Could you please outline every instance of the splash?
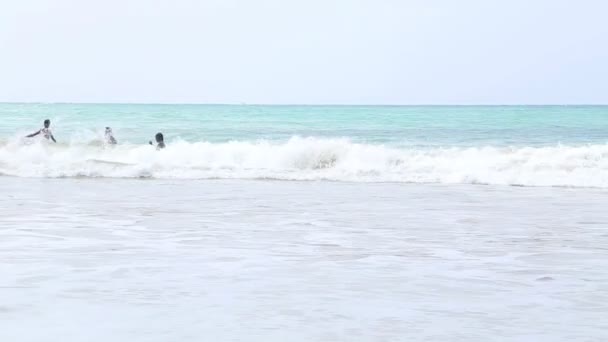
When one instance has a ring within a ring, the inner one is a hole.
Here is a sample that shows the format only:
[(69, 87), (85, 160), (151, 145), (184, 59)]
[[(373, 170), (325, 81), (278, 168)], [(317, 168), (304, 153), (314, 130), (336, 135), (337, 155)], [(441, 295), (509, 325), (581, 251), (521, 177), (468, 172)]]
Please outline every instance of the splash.
[(331, 139), (294, 137), (285, 142), (257, 141), (237, 141), (221, 143), (173, 141), (165, 150), (157, 151), (150, 146), (125, 144), (111, 148), (92, 143), (73, 142), (65, 145), (40, 142), (9, 141), (0, 144), (0, 175), (20, 177), (76, 177), (210, 179), (324, 180), (358, 182), (462, 183), (536, 186), (608, 187), (608, 145), (525, 147), (424, 148), (399, 148), (381, 145), (355, 143), (347, 139)]

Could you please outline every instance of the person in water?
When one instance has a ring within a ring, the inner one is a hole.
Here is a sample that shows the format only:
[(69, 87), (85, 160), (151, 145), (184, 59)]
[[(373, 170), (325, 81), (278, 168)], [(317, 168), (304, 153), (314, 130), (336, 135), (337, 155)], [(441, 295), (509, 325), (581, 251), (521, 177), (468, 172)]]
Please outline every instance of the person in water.
[[(155, 139), (157, 143), (157, 150), (165, 148), (167, 146), (165, 146), (163, 134), (159, 132), (155, 135)], [(148, 141), (150, 145), (154, 145), (152, 141)]]
[(112, 129), (110, 127), (106, 127), (105, 130), (105, 140), (106, 144), (113, 145), (117, 144), (117, 141), (113, 135)]
[(49, 140), (49, 139), (56, 143), (56, 141), (49, 127), (50, 127), (50, 123), (51, 123), (49, 119), (44, 120), (44, 127), (36, 132), (26, 136), (28, 138), (30, 138), (39, 135), (37, 134), (42, 134), (42, 135), (45, 139)]

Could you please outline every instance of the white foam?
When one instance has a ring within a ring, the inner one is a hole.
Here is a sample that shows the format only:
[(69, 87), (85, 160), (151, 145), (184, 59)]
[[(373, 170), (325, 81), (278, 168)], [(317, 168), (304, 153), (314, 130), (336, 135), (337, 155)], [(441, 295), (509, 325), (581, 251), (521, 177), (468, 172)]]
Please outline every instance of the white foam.
[(119, 145), (112, 149), (81, 142), (64, 145), (54, 145), (41, 142), (25, 143), (19, 140), (0, 144), (0, 174), (22, 177), (111, 177), (130, 178), (137, 177), (199, 179), (224, 178), (298, 180), (327, 180), (361, 182), (467, 183), (543, 186), (608, 187), (608, 145), (533, 147), (517, 147), (435, 148), (429, 149), (397, 148), (380, 145), (354, 143), (346, 139), (294, 138), (282, 143), (263, 141), (238, 141), (221, 143), (173, 141), (165, 150), (159, 151), (148, 145)]

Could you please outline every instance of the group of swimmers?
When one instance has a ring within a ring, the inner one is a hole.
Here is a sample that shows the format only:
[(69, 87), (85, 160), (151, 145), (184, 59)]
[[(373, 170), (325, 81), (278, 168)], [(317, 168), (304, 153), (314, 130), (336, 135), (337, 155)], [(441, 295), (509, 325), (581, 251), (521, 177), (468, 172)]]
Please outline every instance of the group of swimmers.
[[(44, 120), (44, 127), (37, 131), (25, 137), (30, 138), (42, 134), (43, 137), (48, 140), (51, 140), (56, 143), (56, 141), (50, 129), (50, 125), (51, 123), (49, 119)], [(110, 145), (116, 145), (117, 141), (113, 134), (111, 127), (105, 127), (105, 142)], [(159, 132), (155, 135), (155, 139), (157, 144), (157, 149), (161, 149), (165, 148), (164, 138), (163, 134)], [(148, 141), (150, 145), (154, 145), (152, 141)]]

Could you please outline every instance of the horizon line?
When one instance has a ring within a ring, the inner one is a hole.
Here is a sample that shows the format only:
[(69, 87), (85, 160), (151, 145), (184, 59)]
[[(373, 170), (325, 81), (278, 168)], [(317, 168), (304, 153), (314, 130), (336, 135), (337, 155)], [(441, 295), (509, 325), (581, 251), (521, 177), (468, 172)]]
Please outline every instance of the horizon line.
[(60, 105), (198, 105), (221, 106), (312, 106), (339, 106), (364, 107), (368, 106), (385, 107), (433, 107), (484, 106), (506, 107), (511, 106), (561, 106), (565, 107), (570, 106), (608, 106), (608, 103), (562, 103), (528, 104), (524, 103), (518, 104), (488, 104), (481, 103), (459, 104), (427, 104), (423, 103), (415, 104), (358, 104), (328, 103), (309, 104), (303, 103), (222, 103), (182, 102), (85, 102), (87, 101), (79, 102), (59, 101), (55, 102), (41, 101), (0, 101), (0, 104), (28, 104), (51, 105), (57, 104)]

